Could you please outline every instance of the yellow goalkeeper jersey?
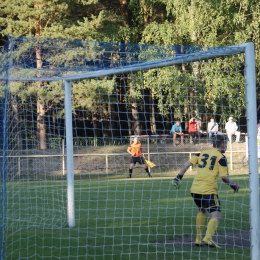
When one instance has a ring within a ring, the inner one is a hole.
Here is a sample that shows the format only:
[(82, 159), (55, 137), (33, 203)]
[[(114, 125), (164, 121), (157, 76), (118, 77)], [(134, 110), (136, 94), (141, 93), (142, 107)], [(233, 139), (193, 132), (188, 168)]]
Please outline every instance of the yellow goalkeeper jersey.
[(198, 166), (196, 175), (193, 181), (191, 188), (191, 193), (202, 194), (217, 194), (218, 190), (217, 181), (220, 176), (228, 176), (228, 169), (227, 160), (225, 156), (221, 152), (215, 148), (211, 148), (213, 149), (206, 150), (194, 156), (189, 160), (192, 164), (196, 164)]

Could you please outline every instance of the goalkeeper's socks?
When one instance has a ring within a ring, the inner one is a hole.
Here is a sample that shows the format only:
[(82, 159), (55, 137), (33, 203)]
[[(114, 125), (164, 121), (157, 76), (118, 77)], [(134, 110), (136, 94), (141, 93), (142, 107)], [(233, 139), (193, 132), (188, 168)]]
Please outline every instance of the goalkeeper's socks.
[(217, 218), (211, 218), (208, 223), (207, 228), (206, 235), (204, 239), (208, 239), (212, 240), (212, 238), (214, 235), (217, 229), (218, 223), (219, 222)]
[(202, 241), (202, 234), (205, 223), (206, 214), (200, 211), (199, 211), (196, 218), (196, 237), (195, 244), (199, 246), (201, 245)]
[(133, 177), (132, 176), (132, 171), (134, 170), (130, 169), (129, 170), (129, 178)]

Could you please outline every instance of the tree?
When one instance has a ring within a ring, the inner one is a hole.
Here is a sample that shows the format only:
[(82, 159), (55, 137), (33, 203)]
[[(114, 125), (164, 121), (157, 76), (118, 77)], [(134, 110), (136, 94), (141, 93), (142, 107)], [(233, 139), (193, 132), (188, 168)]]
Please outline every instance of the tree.
[[(3, 0), (0, 4), (0, 24), (4, 33), (16, 36), (20, 35), (29, 36), (58, 37), (65, 38), (124, 43), (130, 42), (148, 44), (163, 45), (167, 47), (159, 50), (150, 46), (148, 51), (141, 50), (140, 58), (147, 53), (152, 60), (156, 51), (165, 52), (165, 58), (175, 54), (172, 45), (185, 46), (217, 46), (232, 45), (253, 40), (256, 46), (257, 82), (259, 85), (259, 70), (260, 60), (259, 55), (260, 37), (260, 4), (255, 0), (244, 0), (240, 1), (234, 0), (221, 1), (191, 0), (185, 1), (175, 0), (96, 0), (44, 1), (36, 1), (22, 0), (18, 3), (13, 0)], [(226, 95), (234, 95), (236, 87), (235, 83), (230, 86), (226, 82), (234, 79), (234, 75), (227, 75), (225, 71), (232, 71), (238, 60), (242, 61), (240, 56), (230, 61), (230, 67), (223, 68), (221, 85), (210, 80), (212, 75), (201, 75), (201, 67), (206, 65), (194, 64), (189, 75), (185, 73), (190, 69), (187, 65), (180, 67), (176, 67), (172, 72), (165, 69), (151, 72), (143, 73), (142, 77), (150, 80), (151, 84), (138, 85), (125, 89), (122, 84), (128, 86), (128, 75), (119, 75), (115, 82), (112, 95), (125, 92), (127, 101), (132, 100), (135, 109), (131, 116), (137, 113), (142, 114), (145, 107), (141, 104), (147, 98), (156, 105), (149, 110), (153, 122), (157, 111), (163, 117), (169, 118), (173, 112), (176, 117), (189, 118), (194, 109), (199, 112), (199, 101), (207, 105), (213, 113), (217, 111), (217, 106), (220, 102), (215, 92), (220, 92)], [(35, 51), (37, 55), (37, 67), (42, 66), (42, 53), (40, 49)], [(186, 90), (181, 80), (188, 82), (190, 87), (189, 100), (187, 100)], [(243, 107), (244, 89), (238, 93), (239, 106)], [(119, 116), (126, 116), (121, 112), (125, 107), (124, 100), (121, 96)], [(173, 102), (178, 96), (180, 108), (173, 107)], [(110, 111), (117, 110), (119, 106), (114, 105), (106, 109)], [(112, 62), (118, 62), (121, 58), (115, 54)], [(178, 84), (170, 79), (174, 76), (179, 79)], [(153, 123), (151, 128), (152, 133), (156, 133), (156, 128)], [(44, 109), (39, 105), (40, 114), (44, 115)], [(140, 131), (145, 127), (137, 121)], [(244, 113), (242, 109), (237, 112), (237, 116)], [(73, 86), (77, 90), (77, 81)], [(139, 100), (133, 100), (137, 94)], [(183, 78), (184, 71), (187, 78)], [(144, 97), (144, 93), (149, 96)]]
[[(90, 18), (80, 16), (90, 5), (90, 10), (94, 12), (93, 5), (98, 4), (99, 8), (103, 6), (97, 1), (70, 1), (66, 2), (62, 1), (37, 1), (23, 0), (18, 3), (14, 1), (5, 1), (1, 2), (0, 7), (1, 16), (0, 21), (0, 25), (4, 28), (3, 33), (13, 36), (34, 36), (38, 37), (45, 36), (54, 36), (86, 38), (91, 39), (96, 38), (102, 30), (108, 34), (115, 35), (117, 31), (112, 31), (104, 30), (104, 25), (107, 20), (105, 11), (100, 10), (96, 18), (91, 12), (87, 12), (87, 14)], [(46, 83), (39, 82), (35, 89), (37, 93), (37, 129), (40, 145), (40, 149), (46, 149), (46, 127), (44, 118), (47, 111), (52, 108), (46, 105), (49, 104), (48, 99), (51, 99), (51, 93), (46, 90)], [(46, 41), (43, 45), (39, 45), (34, 49), (36, 68), (40, 69), (43, 65), (44, 60), (43, 56), (44, 51), (48, 48)], [(113, 23), (112, 16), (111, 13), (109, 24)], [(76, 91), (78, 88), (77, 84), (74, 84)], [(104, 32), (102, 38), (106, 39)], [(108, 28), (114, 28), (114, 26), (107, 27)], [(24, 46), (23, 50), (27, 48)]]
[[(144, 28), (141, 42), (168, 45), (216, 46), (233, 45), (243, 43), (249, 41), (254, 41), (256, 48), (256, 57), (257, 75), (259, 75), (259, 65), (260, 60), (259, 56), (260, 44), (259, 46), (260, 20), (259, 16), (260, 6), (258, 1), (253, 0), (235, 1), (237, 0), (221, 1), (206, 1), (191, 0), (187, 1), (173, 0), (168, 0), (163, 2), (165, 3), (167, 14), (164, 21), (154, 21), (150, 23)], [(204, 89), (208, 96), (205, 95), (205, 105), (212, 108), (212, 113), (216, 112), (217, 107), (219, 103), (219, 93), (229, 96), (238, 95), (236, 102), (238, 102), (236, 107), (242, 108), (232, 112), (238, 116), (245, 114), (244, 109), (245, 105), (243, 101), (245, 93), (243, 88), (240, 92), (236, 93), (237, 86), (235, 86), (235, 82), (241, 80), (232, 75), (226, 73), (226, 71), (232, 71), (241, 57), (230, 59), (229, 67), (223, 68), (223, 73), (218, 76), (222, 79), (218, 82), (210, 82), (211, 75), (204, 75)], [(200, 68), (199, 67), (196, 76), (196, 82), (201, 81)], [(230, 80), (234, 83), (234, 88), (229, 84)], [(196, 68), (193, 66), (193, 74), (195, 75)], [(257, 84), (259, 84), (259, 77), (257, 77)], [(186, 99), (181, 101), (187, 103)], [(189, 96), (193, 96), (191, 92)], [(243, 69), (239, 67), (238, 70)], [(210, 68), (214, 71), (214, 68)]]
[[(59, 20), (66, 16), (67, 4), (61, 1), (34, 1), (26, 0), (17, 2), (12, 0), (10, 1), (3, 1), (1, 4), (1, 11), (2, 13), (1, 17), (0, 22), (4, 27), (4, 32), (9, 35), (15, 36), (19, 36), (24, 35), (28, 36), (32, 35), (38, 37), (42, 36), (43, 32), (49, 28), (51, 24), (57, 24)], [(41, 82), (39, 82), (37, 87), (38, 91), (37, 100), (37, 128), (39, 139), (40, 149), (46, 149), (46, 127), (44, 118), (45, 112), (43, 97), (40, 93), (44, 84)], [(35, 49), (35, 54), (36, 68), (41, 68), (43, 62), (42, 58), (41, 49), (37, 46)]]

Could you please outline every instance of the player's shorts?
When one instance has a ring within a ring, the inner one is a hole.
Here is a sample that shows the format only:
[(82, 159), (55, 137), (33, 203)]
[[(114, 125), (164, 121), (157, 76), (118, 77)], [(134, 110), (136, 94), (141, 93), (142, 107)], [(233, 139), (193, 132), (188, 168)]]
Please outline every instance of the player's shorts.
[(195, 203), (200, 209), (205, 209), (209, 212), (211, 213), (212, 212), (217, 211), (221, 212), (220, 205), (220, 201), (218, 197), (218, 195), (214, 194), (207, 195), (191, 193), (191, 197), (192, 196)]
[(136, 156), (138, 157), (132, 156), (131, 159), (131, 164), (132, 164), (136, 165), (134, 164), (139, 163), (141, 165), (145, 164), (144, 158), (141, 156)]

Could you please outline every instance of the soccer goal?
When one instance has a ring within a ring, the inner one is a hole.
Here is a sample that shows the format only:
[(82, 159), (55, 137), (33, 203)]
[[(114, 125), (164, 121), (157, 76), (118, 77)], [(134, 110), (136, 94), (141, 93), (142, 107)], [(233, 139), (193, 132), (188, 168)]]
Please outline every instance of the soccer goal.
[[(254, 43), (249, 43), (233, 46), (213, 48), (182, 46), (166, 46), (108, 43), (90, 41), (20, 37), (10, 39), (2, 49), (0, 57), (1, 110), (0, 141), (1, 152), (0, 193), (1, 202), (0, 225), (0, 259), (150, 259), (258, 259), (260, 254), (259, 189), (257, 142), (256, 89)], [(222, 217), (215, 238), (221, 249), (194, 246), (197, 209), (190, 195), (190, 187), (196, 171), (196, 167), (189, 169), (179, 190), (175, 190), (170, 183), (184, 163), (193, 155), (212, 146), (208, 134), (208, 124), (212, 117), (218, 124), (218, 132), (226, 136), (225, 125), (231, 115), (236, 122), (241, 136), (239, 142), (229, 142), (225, 156), (232, 166), (229, 172), (231, 179), (239, 183), (240, 187), (239, 193), (234, 194), (228, 186), (219, 182), (219, 195), (221, 203)], [(145, 157), (157, 166), (149, 168), (151, 179), (141, 165), (137, 164), (133, 167), (132, 178), (129, 178), (130, 155), (126, 151), (134, 136), (139, 138)], [(180, 122), (183, 132), (183, 139), (177, 136), (175, 141), (169, 131), (176, 120)], [(189, 134), (188, 125), (191, 118), (195, 118), (199, 126), (194, 137)], [(248, 154), (248, 165), (241, 164), (244, 154)]]

